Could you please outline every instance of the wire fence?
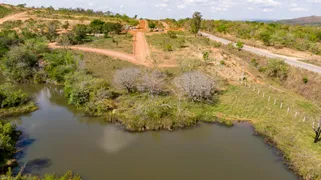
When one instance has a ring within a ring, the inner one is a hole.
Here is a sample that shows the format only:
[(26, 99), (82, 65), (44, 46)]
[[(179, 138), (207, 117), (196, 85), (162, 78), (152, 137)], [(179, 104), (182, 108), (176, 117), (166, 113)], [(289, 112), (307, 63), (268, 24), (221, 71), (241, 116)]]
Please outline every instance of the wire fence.
[(301, 110), (299, 110), (292, 106), (285, 103), (284, 103), (282, 99), (279, 99), (269, 92), (265, 92), (261, 90), (259, 86), (254, 85), (246, 81), (239, 80), (238, 82), (243, 85), (243, 86), (248, 88), (250, 92), (252, 92), (258, 96), (262, 96), (260, 97), (267, 100), (265, 101), (268, 103), (273, 103), (274, 107), (277, 108), (284, 110), (284, 111), (287, 115), (291, 115), (294, 119), (297, 119), (300, 123), (300, 121), (306, 123), (311, 123), (311, 124), (316, 121), (315, 117), (313, 117), (307, 113)]

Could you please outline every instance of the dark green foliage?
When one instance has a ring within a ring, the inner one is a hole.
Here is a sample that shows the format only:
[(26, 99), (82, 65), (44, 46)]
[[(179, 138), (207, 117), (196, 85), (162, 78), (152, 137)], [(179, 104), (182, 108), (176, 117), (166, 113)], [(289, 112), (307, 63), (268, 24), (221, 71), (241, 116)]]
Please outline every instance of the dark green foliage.
[(110, 33), (119, 34), (122, 30), (122, 25), (119, 23), (106, 22), (103, 26), (102, 28), (102, 32), (105, 34), (105, 38), (106, 36), (107, 38)]
[(3, 72), (5, 76), (9, 78), (11, 81), (22, 82), (28, 81), (33, 78), (33, 75), (37, 66), (37, 58), (35, 54), (34, 54), (25, 47), (23, 46), (14, 46), (16, 47), (12, 47), (4, 57), (1, 62), (3, 68)]
[(22, 83), (20, 82), (29, 82), (33, 77), (35, 73), (39, 70), (39, 66), (38, 61), (42, 53), (49, 51), (46, 42), (41, 38), (36, 39), (29, 39), (25, 40), (24, 44), (20, 44), (19, 46), (15, 46), (11, 47), (10, 51), (8, 51), (0, 61), (2, 70), (4, 75), (11, 81)]
[(108, 82), (103, 79), (95, 78), (83, 71), (79, 71), (72, 74), (66, 76), (64, 91), (66, 97), (68, 97), (69, 103), (75, 105), (79, 108), (85, 110), (85, 112), (91, 115), (102, 115), (115, 108), (115, 106), (111, 100), (117, 97), (118, 94), (111, 90)]
[(43, 59), (42, 63), (44, 64), (44, 69), (46, 74), (50, 80), (59, 83), (63, 83), (65, 79), (64, 79), (66, 74), (71, 73), (76, 71), (77, 69), (78, 64), (82, 61), (82, 57), (74, 54), (69, 51), (55, 51), (52, 53), (47, 53), (43, 54)]
[(156, 26), (156, 24), (152, 21), (148, 21), (148, 24), (149, 28), (154, 29)]
[(5, 108), (16, 107), (24, 104), (28, 102), (29, 101), (29, 97), (28, 94), (24, 93), (20, 90), (16, 90), (13, 85), (9, 84), (2, 84), (4, 85), (0, 85), (0, 108)]
[(18, 45), (20, 42), (18, 35), (16, 32), (17, 31), (8, 30), (4, 30), (0, 32), (0, 58), (8, 51), (11, 46)]
[(266, 66), (266, 71), (265, 71), (268, 77), (282, 81), (287, 79), (288, 75), (288, 71), (289, 69), (287, 64), (282, 60), (275, 59), (271, 59), (268, 63), (267, 68)]
[(91, 21), (90, 25), (89, 25), (94, 33), (102, 33), (103, 27), (103, 26), (105, 23), (105, 22), (99, 19), (94, 19), (96, 20)]
[(303, 77), (303, 83), (306, 84), (308, 83), (308, 77)]
[(208, 31), (213, 32), (228, 33), (238, 38), (245, 39), (258, 40), (262, 41), (264, 45), (269, 46), (273, 46), (277, 48), (287, 47), (303, 51), (310, 51), (316, 54), (321, 54), (320, 42), (321, 44), (321, 33), (319, 27), (311, 26), (287, 25), (275, 23), (246, 22), (238, 21), (212, 20), (206, 20), (202, 22), (202, 29)]
[(239, 51), (242, 50), (243, 46), (244, 48), (244, 43), (240, 41), (239, 40), (236, 44), (236, 48), (237, 47)]
[(14, 154), (16, 150), (15, 146), (18, 139), (19, 134), (18, 133), (15, 129), (15, 126), (11, 125), (10, 123), (6, 123), (6, 124), (1, 121), (0, 122), (0, 168), (3, 168), (6, 164), (7, 161), (13, 158), (13, 154)]

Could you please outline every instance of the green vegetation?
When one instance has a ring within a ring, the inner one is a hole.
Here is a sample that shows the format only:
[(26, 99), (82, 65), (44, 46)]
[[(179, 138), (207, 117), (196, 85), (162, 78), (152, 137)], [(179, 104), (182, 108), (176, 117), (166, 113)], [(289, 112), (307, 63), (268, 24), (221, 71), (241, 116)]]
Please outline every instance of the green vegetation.
[(0, 179), (3, 180), (81, 180), (81, 178), (80, 176), (76, 174), (76, 175), (69, 171), (65, 174), (61, 176), (60, 176), (53, 174), (47, 174), (42, 177), (29, 175), (23, 175), (19, 174), (16, 176), (12, 176), (12, 174), (10, 170), (6, 175), (0, 175)]
[(105, 79), (95, 78), (83, 71), (80, 71), (73, 74), (69, 74), (66, 79), (64, 90), (65, 95), (68, 99), (70, 104), (74, 105), (83, 110), (88, 114), (94, 116), (100, 116), (105, 114), (111, 110), (115, 109), (115, 106), (112, 100), (116, 98), (118, 95), (117, 93), (110, 89), (110, 85)]
[(91, 9), (73, 8), (62, 8), (56, 9), (51, 6), (49, 7), (37, 8), (32, 11), (31, 13), (43, 18), (62, 19), (71, 19), (84, 21), (85, 20), (89, 20), (98, 19), (98, 18), (106, 22), (114, 22), (123, 24), (127, 24), (132, 26), (136, 26), (139, 23), (134, 16), (132, 19), (125, 14), (122, 15), (118, 13), (114, 13), (110, 11), (102, 12), (104, 11), (95, 11)]
[(6, 16), (21, 10), (22, 9), (16, 8), (13, 6), (7, 5), (9, 6), (1, 6), (0, 4), (0, 18), (2, 18)]
[(193, 34), (197, 34), (201, 27), (201, 24), (202, 16), (200, 12), (194, 12), (193, 16), (191, 20), (191, 31)]
[(126, 61), (116, 59), (102, 55), (99, 54), (86, 52), (87, 53), (81, 52), (76, 52), (78, 53), (82, 53), (83, 57), (83, 61), (85, 65), (84, 68), (94, 75), (105, 79), (109, 82), (112, 82), (114, 73), (117, 69), (132, 67), (137, 67), (139, 66), (133, 64)]
[(0, 122), (0, 169), (6, 168), (6, 166), (10, 165), (9, 162), (13, 157), (14, 154), (16, 150), (15, 145), (18, 139), (19, 135), (20, 134), (16, 131), (14, 126), (9, 123), (4, 124), (1, 120)]
[(4, 85), (0, 85), (0, 116), (1, 118), (10, 116), (14, 116), (26, 113), (31, 112), (37, 109), (37, 108), (33, 102), (31, 102), (29, 96), (25, 93), (22, 92), (22, 90), (17, 90), (13, 85), (9, 84), (2, 84)]
[(114, 37), (98, 38), (92, 38), (94, 39), (90, 42), (83, 44), (82, 46), (86, 47), (90, 47), (104, 49), (113, 49), (119, 51), (125, 52), (129, 54), (132, 54), (133, 52), (133, 36), (130, 34), (121, 34), (117, 35), (112, 36)]
[(302, 51), (309, 51), (317, 54), (321, 54), (320, 42), (321, 44), (321, 33), (319, 27), (307, 26), (298, 26), (273, 23), (250, 22), (230, 21), (218, 20), (220, 21), (212, 20), (203, 20), (202, 23), (202, 30), (203, 30), (215, 33), (217, 32), (222, 33), (227, 33), (241, 39), (258, 40), (262, 41), (266, 46), (273, 46), (279, 48), (286, 47), (296, 49)]

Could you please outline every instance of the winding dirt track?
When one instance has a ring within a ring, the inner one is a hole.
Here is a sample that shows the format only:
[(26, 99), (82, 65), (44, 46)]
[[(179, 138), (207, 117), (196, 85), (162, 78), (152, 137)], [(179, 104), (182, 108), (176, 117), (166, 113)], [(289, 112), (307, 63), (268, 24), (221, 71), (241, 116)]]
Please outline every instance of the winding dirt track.
[[(137, 60), (133, 54), (128, 54), (121, 52), (112, 50), (104, 49), (92, 48), (88, 47), (72, 46), (68, 46), (67, 48), (69, 49), (82, 51), (87, 52), (91, 52), (108, 56), (116, 58), (130, 62), (134, 64), (139, 65), (149, 66), (149, 64), (142, 62)], [(52, 49), (60, 49), (64, 48), (63, 46), (59, 46), (55, 44), (57, 43), (52, 43), (48, 44), (48, 47)]]
[(2, 24), (7, 21), (19, 20), (26, 15), (27, 15), (27, 12), (21, 12), (19, 13), (13, 14), (0, 19), (0, 24)]

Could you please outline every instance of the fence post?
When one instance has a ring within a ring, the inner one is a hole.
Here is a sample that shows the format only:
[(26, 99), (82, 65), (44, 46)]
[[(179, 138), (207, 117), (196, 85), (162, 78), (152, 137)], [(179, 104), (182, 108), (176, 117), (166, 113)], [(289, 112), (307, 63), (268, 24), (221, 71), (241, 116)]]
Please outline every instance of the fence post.
[(290, 108), (288, 106), (287, 113), (291, 112), (290, 111)]
[(280, 109), (282, 109), (283, 105), (283, 103), (281, 101)]
[(274, 105), (276, 105), (276, 99), (274, 99)]
[(263, 99), (265, 97), (265, 93), (263, 91)]
[(258, 96), (260, 93), (260, 89), (258, 89)]
[(306, 121), (306, 117), (304, 117), (303, 120), (304, 123)]
[(269, 95), (268, 102), (269, 102), (271, 98)]

